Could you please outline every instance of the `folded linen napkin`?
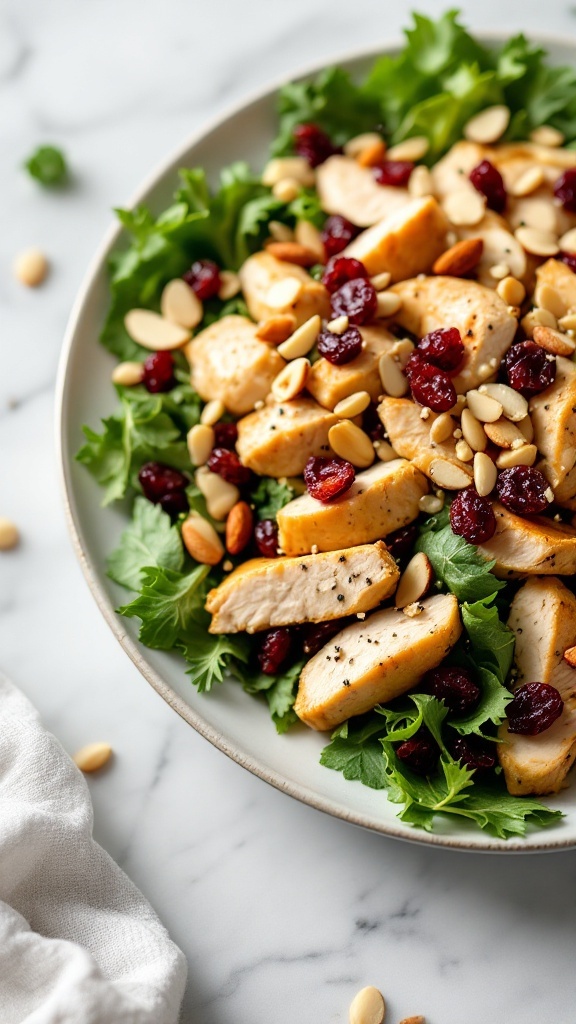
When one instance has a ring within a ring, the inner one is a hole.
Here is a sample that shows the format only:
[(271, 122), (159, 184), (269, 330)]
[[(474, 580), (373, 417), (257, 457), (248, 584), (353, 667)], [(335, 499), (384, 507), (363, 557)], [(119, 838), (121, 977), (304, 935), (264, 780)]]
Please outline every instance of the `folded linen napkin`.
[(184, 955), (172, 942), (144, 897), (92, 837), (93, 814), (88, 788), (82, 775), (54, 737), (43, 729), (33, 705), (0, 674), (0, 1022), (6, 1024), (173, 1024), (177, 1021), (186, 978)]

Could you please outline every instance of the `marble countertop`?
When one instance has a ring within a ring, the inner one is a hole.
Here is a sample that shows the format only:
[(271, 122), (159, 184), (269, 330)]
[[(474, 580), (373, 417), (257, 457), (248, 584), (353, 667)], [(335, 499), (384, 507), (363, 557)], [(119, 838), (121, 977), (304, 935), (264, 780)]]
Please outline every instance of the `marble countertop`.
[[(0, 563), (0, 667), (36, 702), (45, 722), (70, 752), (95, 738), (111, 741), (117, 756), (111, 769), (91, 781), (97, 838), (144, 892), (189, 960), (189, 981), (183, 1012), (184, 1022), (252, 1024), (308, 1024), (345, 1022), (350, 999), (365, 983), (380, 986), (389, 1003), (389, 1022), (421, 1012), (430, 1024), (569, 1024), (574, 1021), (575, 858), (573, 853), (524, 857), (465, 855), (403, 844), (361, 831), (301, 805), (254, 778), (204, 741), (156, 695), (125, 656), (100, 616), (77, 565), (67, 533), (57, 481), (53, 440), (53, 394), (58, 354), (70, 306), (91, 255), (111, 220), (110, 207), (125, 204), (145, 174), (204, 121), (247, 92), (308, 62), (397, 37), (410, 7), (359, 0), (292, 0), (289, 5), (253, 0), (249, 8), (230, 0), (83, 0), (4, 0), (0, 7), (0, 306), (2, 326), (0, 388), (0, 514), (14, 518), (22, 532), (22, 545)], [(526, 0), (522, 7), (511, 0), (460, 3), (474, 27), (576, 33), (576, 10), (564, 2)], [(44, 193), (18, 169), (21, 161), (40, 141), (63, 145), (74, 171), (74, 186), (61, 195)], [(12, 278), (14, 254), (32, 244), (46, 250), (53, 270), (43, 288), (28, 292)], [(420, 0), (418, 9), (438, 14), (447, 4)]]

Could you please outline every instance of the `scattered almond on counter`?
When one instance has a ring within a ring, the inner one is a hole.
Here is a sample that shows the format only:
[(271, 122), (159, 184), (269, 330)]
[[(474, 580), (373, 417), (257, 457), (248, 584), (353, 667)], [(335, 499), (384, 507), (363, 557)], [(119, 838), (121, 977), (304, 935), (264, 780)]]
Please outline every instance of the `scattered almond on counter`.
[(18, 529), (12, 521), (6, 518), (0, 518), (0, 551), (6, 551), (14, 548), (19, 544), (20, 537)]
[(371, 985), (360, 990), (354, 998), (349, 1009), (349, 1024), (382, 1024), (385, 1018), (386, 1008), (384, 999), (380, 991)]
[(47, 258), (41, 250), (35, 248), (31, 248), (20, 253), (16, 258), (14, 262), (14, 273), (17, 279), (23, 284), (28, 287), (38, 287), (45, 279), (49, 270), (49, 263)]
[(86, 773), (94, 772), (105, 766), (111, 758), (113, 752), (110, 744), (103, 742), (97, 742), (86, 745), (74, 754), (73, 759), (80, 770)]

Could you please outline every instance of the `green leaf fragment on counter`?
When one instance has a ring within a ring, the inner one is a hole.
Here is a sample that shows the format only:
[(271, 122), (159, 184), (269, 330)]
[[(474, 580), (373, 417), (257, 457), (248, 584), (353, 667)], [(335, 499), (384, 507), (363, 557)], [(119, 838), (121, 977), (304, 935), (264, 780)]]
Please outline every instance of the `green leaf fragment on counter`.
[(144, 568), (157, 566), (177, 571), (182, 569), (184, 558), (183, 546), (178, 528), (171, 523), (170, 517), (159, 505), (155, 505), (143, 497), (137, 497), (135, 501), (132, 521), (121, 537), (119, 545), (113, 553), (109, 556), (107, 566), (109, 576), (118, 583), (137, 592), (141, 585), (141, 572)]
[(25, 162), (24, 166), (32, 177), (45, 187), (55, 187), (63, 185), (67, 180), (69, 175), (65, 156), (61, 149), (51, 145), (44, 145), (38, 147)]

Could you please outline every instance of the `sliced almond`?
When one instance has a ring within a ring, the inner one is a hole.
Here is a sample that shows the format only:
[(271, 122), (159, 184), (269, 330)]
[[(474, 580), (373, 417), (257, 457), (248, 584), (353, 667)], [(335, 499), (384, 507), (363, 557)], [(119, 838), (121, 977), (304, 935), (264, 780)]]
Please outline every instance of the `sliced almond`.
[(379, 990), (372, 986), (368, 986), (359, 991), (354, 998), (349, 1009), (349, 1024), (383, 1024), (386, 1010), (384, 999)]
[(74, 754), (73, 759), (79, 769), (85, 773), (90, 773), (98, 770), (105, 766), (110, 760), (112, 756), (112, 748), (110, 744), (103, 742), (97, 742), (86, 745)]
[(397, 364), (403, 369), (405, 369), (410, 357), (414, 351), (415, 345), (410, 339), (404, 338), (395, 342), (389, 352), (389, 353)]
[(322, 324), (320, 316), (315, 314), (293, 332), (287, 340), (278, 346), (277, 350), (282, 357), (288, 360), (295, 359), (306, 355), (311, 350), (315, 343), (321, 328)]
[(196, 470), (195, 481), (197, 486), (205, 498), (208, 512), (211, 517), (218, 521), (223, 521), (239, 499), (240, 493), (237, 487), (224, 480), (220, 475), (209, 470), (205, 465)]
[(430, 441), (435, 444), (441, 444), (451, 436), (455, 426), (455, 422), (449, 412), (443, 412), (435, 419), (430, 428)]
[(525, 287), (522, 283), (512, 276), (506, 276), (497, 284), (496, 291), (500, 298), (509, 306), (520, 306), (524, 300), (526, 295)]
[(544, 170), (540, 167), (535, 165), (530, 167), (521, 174), (508, 188), (509, 194), (515, 197), (523, 197), (529, 195), (538, 189), (544, 183), (545, 179)]
[(504, 105), (495, 105), (482, 111), (467, 122), (463, 130), (464, 137), (470, 141), (482, 144), (489, 144), (498, 141), (506, 131), (510, 120), (510, 109)]
[(474, 456), (474, 453), (471, 447), (463, 438), (457, 441), (455, 448), (455, 453), (458, 459), (463, 462), (471, 462)]
[(245, 501), (240, 501), (232, 507), (226, 521), (226, 530), (225, 534), (226, 548), (229, 554), (236, 555), (240, 554), (246, 547), (251, 540), (253, 527), (253, 515), (249, 506)]
[(182, 539), (186, 549), (193, 559), (201, 564), (210, 565), (217, 565), (224, 556), (225, 550), (221, 540), (211, 523), (197, 513), (191, 513), (182, 525)]
[(479, 392), (484, 396), (486, 395), (493, 399), (501, 405), (504, 417), (514, 422), (521, 420), (528, 414), (528, 403), (525, 398), (512, 388), (505, 384), (493, 383), (480, 385)]
[(561, 332), (548, 327), (536, 324), (534, 328), (533, 333), (533, 338), (535, 342), (552, 354), (569, 358), (573, 356), (576, 349), (576, 342)]
[(563, 234), (559, 240), (559, 243), (561, 250), (576, 253), (576, 227)]
[(397, 459), (399, 456), (390, 444), (384, 440), (379, 440), (374, 442), (374, 448), (379, 460), (385, 463)]
[(16, 257), (13, 267), (15, 276), (20, 282), (28, 287), (38, 287), (45, 279), (49, 270), (49, 263), (47, 258), (41, 250), (35, 248), (31, 248), (22, 252)]
[(482, 256), (484, 244), (482, 238), (471, 238), (459, 241), (443, 253), (435, 262), (432, 267), (434, 274), (461, 277), (470, 272), (479, 263)]
[(335, 454), (350, 462), (355, 468), (367, 468), (373, 463), (375, 455), (374, 447), (370, 438), (364, 431), (349, 420), (342, 420), (330, 428), (328, 435), (328, 441)]
[(545, 257), (555, 256), (559, 250), (558, 240), (553, 234), (538, 230), (531, 227), (518, 227), (514, 233), (516, 238), (527, 252), (533, 255)]
[(132, 339), (147, 349), (154, 351), (162, 351), (171, 350), (182, 347), (191, 337), (190, 330), (183, 327), (150, 310), (136, 308), (129, 311), (124, 318), (124, 324), (127, 332)]
[(296, 317), (292, 314), (276, 314), (261, 322), (258, 326), (256, 332), (256, 336), (261, 340), (275, 344), (279, 344), (287, 340), (294, 331), (296, 324)]
[(562, 317), (568, 312), (568, 308), (560, 292), (543, 281), (537, 284), (534, 294), (534, 302), (537, 307), (547, 310), (554, 315), (557, 319)]
[(494, 444), (501, 448), (509, 449), (527, 443), (524, 435), (517, 425), (517, 424), (504, 418), (501, 418), (493, 423), (487, 423), (484, 428), (486, 434)]
[(268, 223), (268, 228), (272, 240), (282, 242), (291, 242), (295, 241), (295, 237), (293, 229), (286, 224), (280, 221), (273, 220)]
[(376, 166), (382, 162), (386, 156), (386, 145), (384, 140), (380, 139), (368, 145), (362, 151), (357, 154), (356, 159), (358, 163), (361, 167), (372, 167)]
[(375, 132), (366, 132), (355, 136), (346, 142), (343, 148), (345, 155), (350, 157), (355, 158), (367, 148), (374, 145), (383, 144), (385, 145), (382, 136)]
[(572, 331), (576, 332), (576, 313), (569, 313), (564, 316), (560, 320), (557, 325), (563, 331)]
[(300, 357), (291, 361), (281, 370), (272, 383), (271, 390), (273, 396), (277, 402), (290, 401), (304, 390), (308, 377), (310, 366), (310, 361), (304, 357)]
[(478, 224), (484, 218), (486, 203), (484, 197), (474, 189), (459, 189), (450, 193), (444, 198), (442, 205), (445, 213), (451, 223), (457, 226), (470, 226)]
[(467, 399), (468, 407), (476, 419), (483, 423), (494, 422), (502, 416), (503, 410), (501, 403), (488, 395), (476, 389), (473, 389), (467, 392)]
[(361, 414), (370, 405), (371, 397), (369, 393), (365, 391), (360, 391), (354, 393), (338, 402), (333, 411), (338, 416), (351, 419)]
[(427, 494), (422, 496), (419, 500), (418, 504), (420, 511), (431, 515), (436, 514), (441, 511), (445, 504), (443, 496), (440, 496), (441, 492), (438, 494)]
[(295, 230), (295, 241), (315, 256), (316, 262), (322, 264), (326, 262), (326, 257), (324, 244), (319, 230), (309, 220), (299, 220), (296, 225)]
[(221, 301), (228, 301), (237, 295), (241, 289), (241, 284), (239, 276), (234, 271), (222, 270), (220, 273), (220, 287), (218, 292), (218, 296)]
[(399, 582), (395, 597), (395, 607), (402, 608), (414, 603), (426, 595), (433, 581), (434, 575), (429, 558), (424, 552), (419, 552), (412, 557), (401, 576)]
[(435, 189), (434, 180), (430, 171), (425, 165), (419, 165), (413, 169), (408, 182), (408, 190), (411, 196), (415, 198), (423, 198), (429, 195), (435, 195)]
[(533, 466), (538, 454), (536, 445), (532, 444), (524, 444), (523, 446), (512, 449), (501, 451), (496, 460), (496, 464), (499, 469), (505, 469), (517, 466)]
[(429, 140), (424, 136), (414, 136), (395, 145), (388, 150), (387, 155), (387, 159), (391, 160), (415, 162), (423, 158), (429, 150)]
[(290, 203), (298, 197), (302, 186), (300, 182), (295, 177), (285, 177), (276, 182), (272, 187), (272, 193), (275, 198), (285, 203)]
[(381, 291), (377, 293), (377, 305), (376, 316), (380, 318), (387, 318), (396, 314), (402, 306), (402, 298), (394, 292), (390, 291)]
[(451, 490), (458, 490), (470, 485), (471, 481), (471, 474), (467, 473), (464, 469), (451, 462), (446, 459), (439, 458), (432, 461), (430, 465), (429, 472), (430, 477), (437, 486)]
[(349, 318), (345, 314), (332, 320), (327, 323), (327, 328), (331, 333), (339, 335), (343, 334), (349, 328)]
[(191, 287), (181, 278), (177, 278), (170, 281), (163, 289), (160, 302), (162, 315), (168, 320), (190, 330), (197, 326), (203, 318), (203, 305)]
[(191, 461), (193, 466), (201, 466), (205, 465), (211, 452), (214, 447), (215, 437), (213, 427), (206, 424), (199, 423), (191, 427), (187, 435), (187, 446)]
[(288, 241), (284, 242), (280, 241), (273, 241), (266, 244), (265, 248), (267, 252), (278, 260), (302, 267), (309, 267), (318, 262), (317, 255), (313, 252), (297, 242)]
[(546, 326), (555, 329), (558, 327), (558, 322), (556, 317), (547, 310), (539, 308), (534, 308), (522, 318), (521, 325), (528, 338), (532, 338), (535, 327), (538, 325)]
[(464, 438), (473, 451), (478, 452), (484, 452), (487, 446), (487, 436), (484, 428), (482, 424), (469, 408), (463, 408), (461, 416), (461, 427)]
[(566, 649), (563, 655), (564, 660), (572, 667), (576, 667), (576, 646)]
[(491, 493), (496, 484), (497, 476), (497, 470), (495, 465), (491, 458), (483, 452), (476, 452), (473, 465), (474, 475), (474, 483), (477, 491), (480, 496), (486, 496)]
[(502, 263), (500, 264), (495, 264), (489, 268), (489, 273), (491, 277), (495, 280), (499, 281), (505, 278), (510, 275), (510, 268), (508, 264)]
[(533, 129), (530, 133), (530, 140), (534, 143), (538, 145), (555, 148), (562, 146), (565, 140), (564, 134), (554, 127), (547, 125), (543, 125)]
[(391, 274), (387, 270), (370, 278), (371, 283), (377, 292), (380, 292), (388, 288), (391, 280)]
[(534, 430), (530, 415), (527, 415), (524, 419), (517, 422), (516, 424), (522, 433), (526, 441), (531, 443), (534, 437)]
[(312, 187), (315, 182), (315, 173), (305, 158), (296, 156), (271, 159), (266, 165), (262, 175), (262, 183), (266, 186), (270, 187), (285, 179), (292, 179), (306, 187)]
[(114, 369), (111, 376), (112, 383), (122, 386), (134, 386), (142, 382), (144, 374), (144, 368), (143, 363), (126, 361), (118, 364)]
[(12, 550), (18, 545), (20, 538), (19, 532), (17, 526), (10, 520), (0, 516), (0, 551)]
[(205, 425), (212, 426), (222, 418), (226, 410), (223, 402), (219, 399), (214, 399), (207, 402), (202, 411), (200, 417), (200, 422)]
[(392, 353), (384, 353), (380, 356), (378, 365), (380, 377), (384, 391), (388, 395), (392, 397), (402, 397), (407, 394), (409, 387), (408, 379), (402, 370), (399, 364), (394, 358)]
[(530, 196), (515, 200), (509, 214), (509, 222), (512, 229), (533, 229), (547, 236), (557, 236), (557, 221), (558, 217), (557, 210), (550, 198), (543, 198), (536, 196)]
[(303, 282), (297, 278), (288, 276), (273, 283), (266, 294), (265, 304), (273, 309), (283, 310), (288, 306), (294, 305), (302, 292)]

